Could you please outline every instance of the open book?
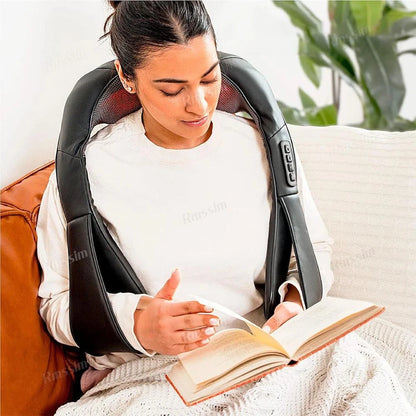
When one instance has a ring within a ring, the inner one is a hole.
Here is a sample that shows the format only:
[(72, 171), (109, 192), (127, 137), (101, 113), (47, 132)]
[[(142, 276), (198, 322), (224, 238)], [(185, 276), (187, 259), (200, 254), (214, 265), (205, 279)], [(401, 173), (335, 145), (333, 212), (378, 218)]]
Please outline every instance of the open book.
[(226, 308), (204, 299), (197, 298), (201, 303), (211, 306), (216, 310), (242, 320), (247, 324), (248, 330), (234, 328), (222, 330), (212, 336), (209, 344), (192, 351), (180, 354), (178, 360), (166, 377), (185, 403), (190, 406), (231, 389), (260, 378), (272, 372), (289, 365), (293, 365), (349, 333), (384, 311), (385, 308), (363, 301), (328, 297), (289, 320), (271, 334), (265, 333), (261, 328)]

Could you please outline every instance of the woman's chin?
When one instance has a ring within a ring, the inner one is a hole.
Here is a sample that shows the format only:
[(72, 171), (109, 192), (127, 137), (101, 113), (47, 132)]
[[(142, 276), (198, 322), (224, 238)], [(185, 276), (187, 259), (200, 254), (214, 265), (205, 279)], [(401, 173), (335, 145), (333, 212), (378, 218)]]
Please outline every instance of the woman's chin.
[(191, 140), (195, 140), (205, 138), (204, 142), (210, 135), (211, 133), (211, 124), (210, 119), (208, 124), (208, 121), (202, 125), (198, 126), (188, 126), (186, 125), (181, 128), (180, 131), (179, 135), (183, 137), (185, 139)]

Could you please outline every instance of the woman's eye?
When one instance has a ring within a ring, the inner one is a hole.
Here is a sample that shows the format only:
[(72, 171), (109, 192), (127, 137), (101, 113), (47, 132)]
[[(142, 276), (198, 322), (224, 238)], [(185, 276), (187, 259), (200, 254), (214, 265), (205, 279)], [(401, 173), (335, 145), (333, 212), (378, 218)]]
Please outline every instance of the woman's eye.
[(172, 97), (176, 96), (182, 91), (180, 90), (174, 93), (170, 93), (162, 90), (161, 91), (165, 96)]
[[(165, 96), (169, 97), (173, 97), (178, 95), (183, 89), (182, 87), (179, 91), (172, 93), (161, 90), (160, 90)], [(201, 81), (201, 83), (206, 85), (207, 84), (212, 84), (218, 81), (218, 78), (213, 78), (215, 79), (209, 80)]]
[(214, 83), (218, 81), (218, 78), (213, 78), (215, 79), (205, 81), (201, 81), (202, 84), (210, 84)]

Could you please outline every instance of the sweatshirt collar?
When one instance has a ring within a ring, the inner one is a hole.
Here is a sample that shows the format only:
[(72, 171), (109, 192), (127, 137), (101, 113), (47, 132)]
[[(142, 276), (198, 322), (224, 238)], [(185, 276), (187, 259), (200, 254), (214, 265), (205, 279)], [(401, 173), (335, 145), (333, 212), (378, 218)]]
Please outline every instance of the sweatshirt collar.
[(140, 145), (146, 153), (148, 157), (150, 157), (161, 162), (172, 163), (188, 163), (197, 162), (198, 160), (207, 156), (217, 148), (219, 143), (219, 139), (217, 129), (217, 119), (215, 111), (212, 120), (212, 129), (211, 136), (203, 143), (193, 148), (187, 149), (171, 149), (165, 148), (154, 143), (147, 137), (142, 120), (142, 108), (133, 114), (131, 119), (134, 124), (139, 137), (139, 141)]

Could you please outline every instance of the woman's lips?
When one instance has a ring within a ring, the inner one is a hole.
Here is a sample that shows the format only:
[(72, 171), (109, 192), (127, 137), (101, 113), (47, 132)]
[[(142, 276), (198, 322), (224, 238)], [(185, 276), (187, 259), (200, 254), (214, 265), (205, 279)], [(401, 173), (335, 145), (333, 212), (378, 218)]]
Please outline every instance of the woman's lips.
[(206, 116), (204, 117), (196, 120), (188, 121), (183, 120), (183, 124), (184, 122), (187, 126), (194, 127), (198, 127), (204, 125), (208, 119), (208, 116)]

